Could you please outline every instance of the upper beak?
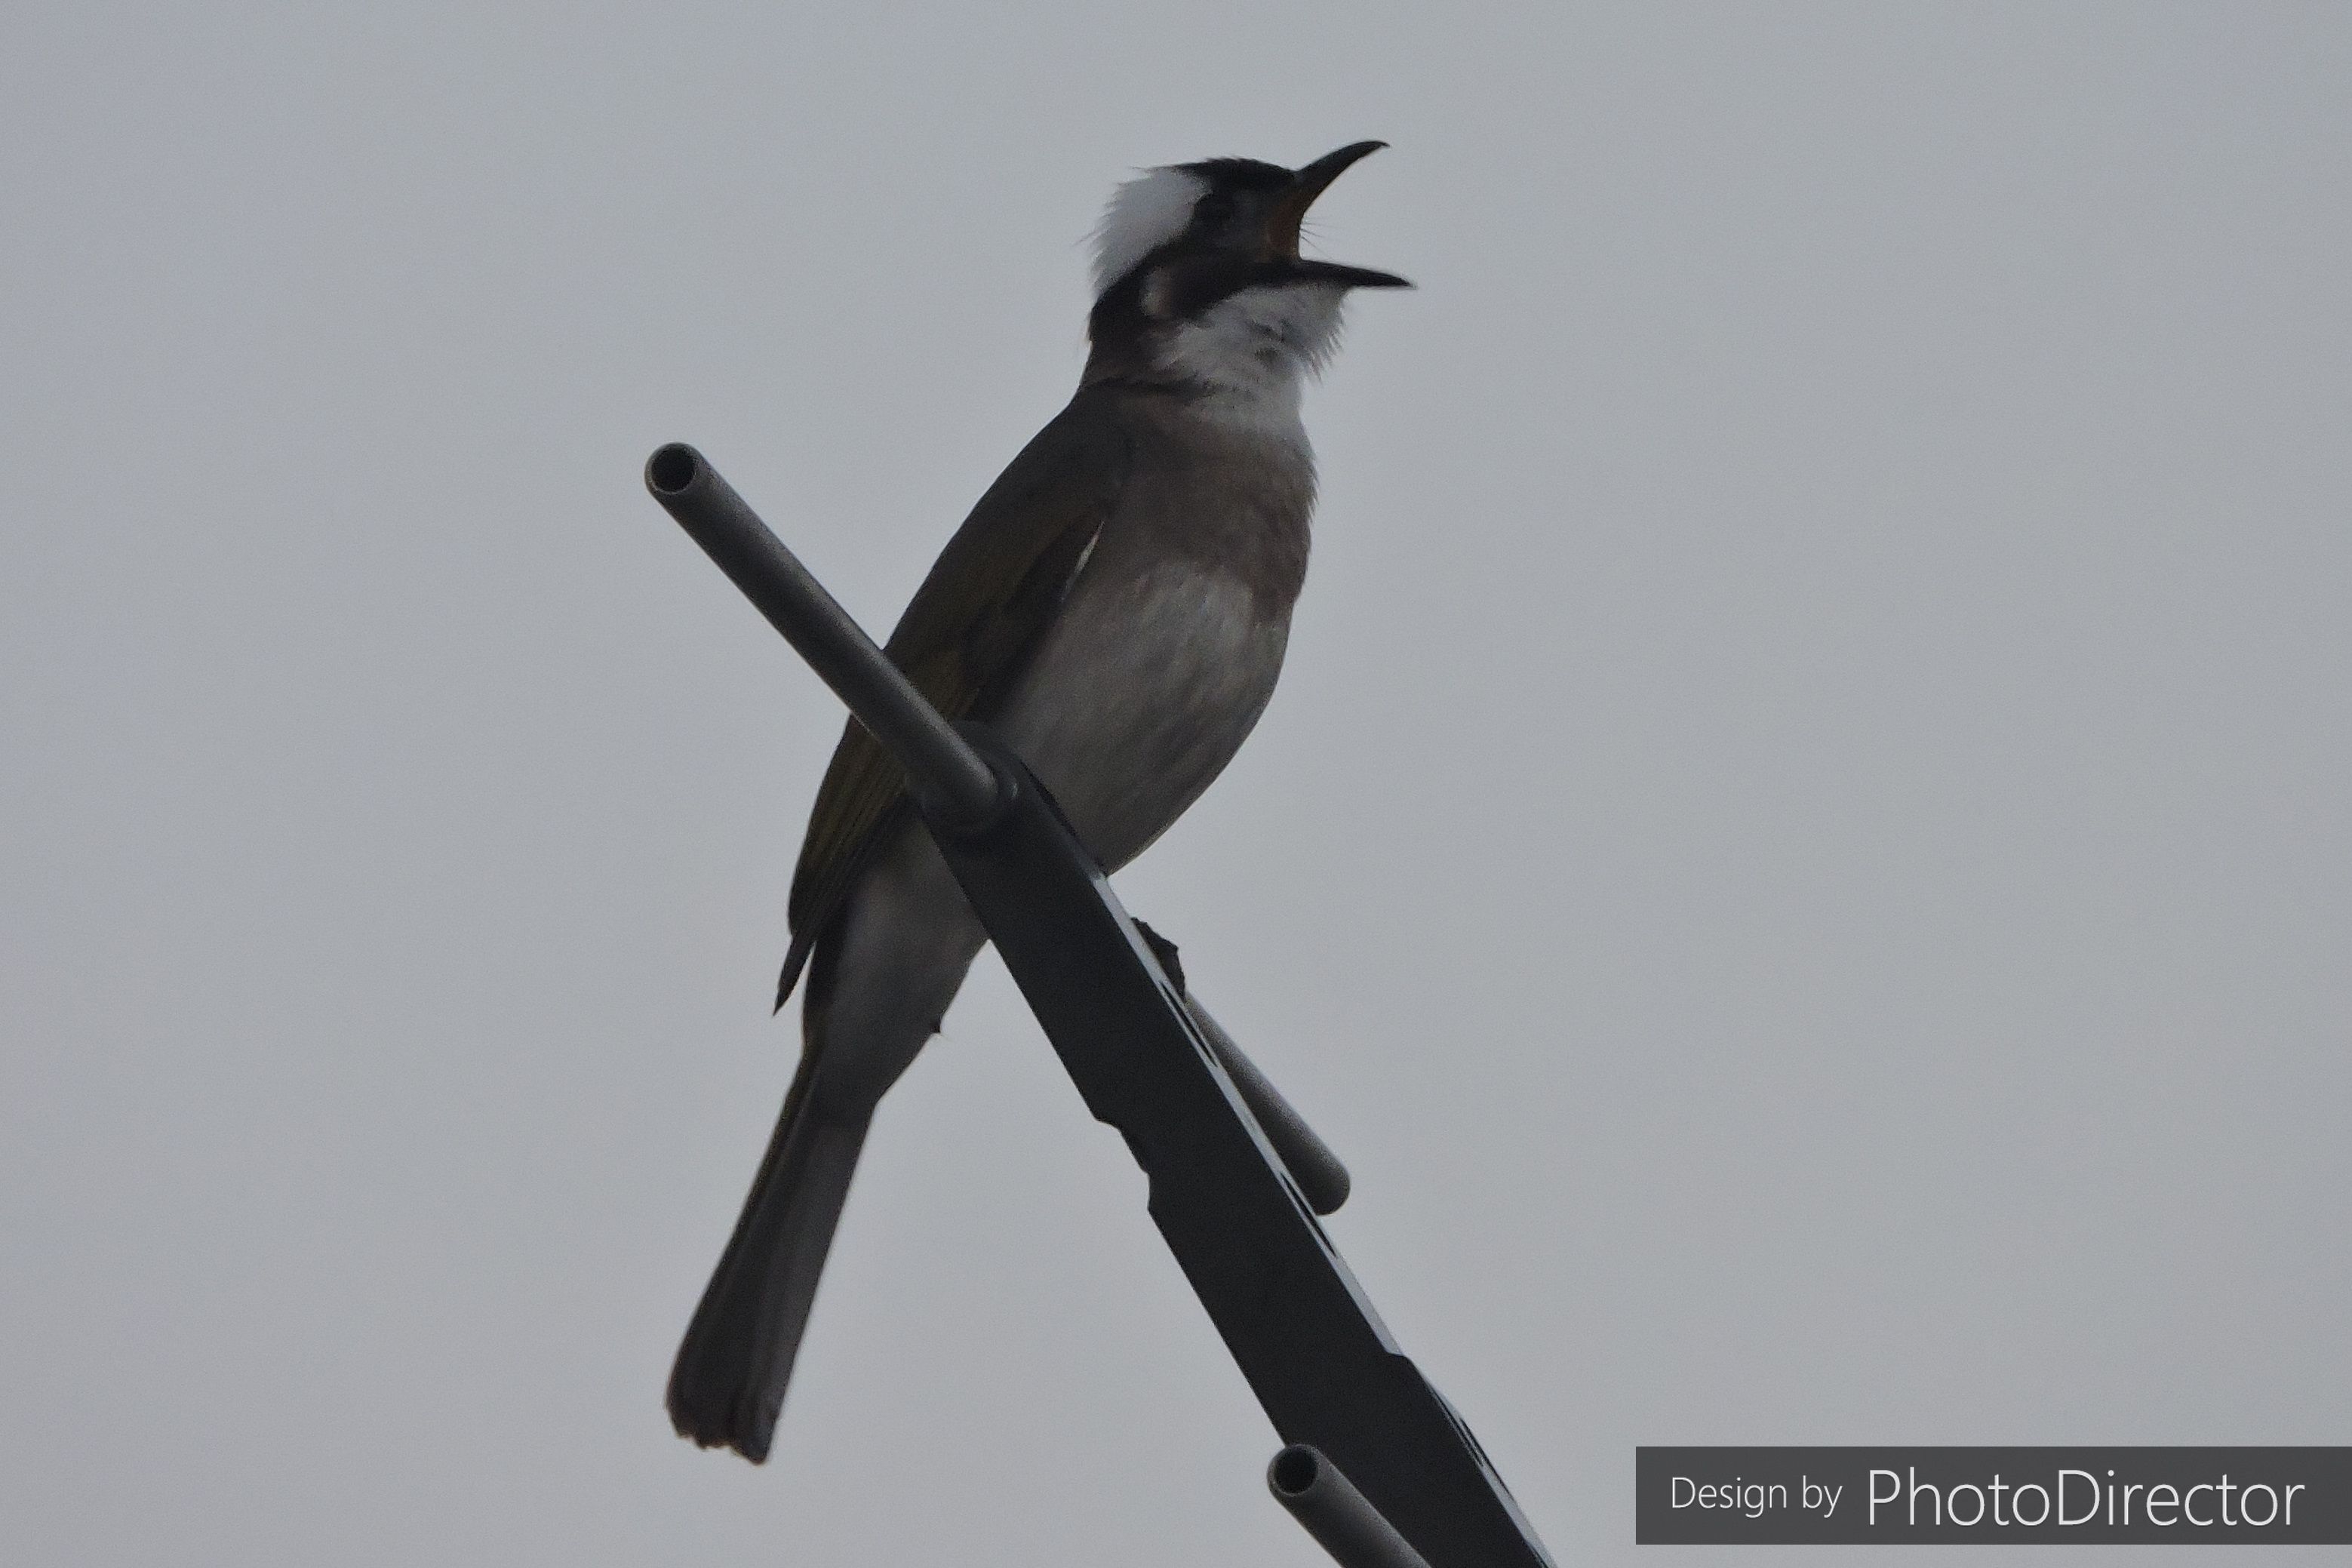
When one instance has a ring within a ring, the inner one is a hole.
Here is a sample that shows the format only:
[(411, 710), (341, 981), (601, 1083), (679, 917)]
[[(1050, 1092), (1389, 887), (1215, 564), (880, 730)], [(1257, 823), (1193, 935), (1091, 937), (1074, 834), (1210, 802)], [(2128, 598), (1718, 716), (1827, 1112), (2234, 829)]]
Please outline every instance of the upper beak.
[(1410, 281), (1392, 274), (1327, 262), (1298, 260), (1301, 227), (1307, 210), (1325, 190), (1349, 167), (1388, 144), (1379, 141), (1366, 141), (1349, 144), (1304, 165), (1294, 173), (1291, 185), (1277, 200), (1268, 220), (1268, 241), (1277, 258), (1293, 262), (1298, 271), (1356, 287), (1410, 288)]

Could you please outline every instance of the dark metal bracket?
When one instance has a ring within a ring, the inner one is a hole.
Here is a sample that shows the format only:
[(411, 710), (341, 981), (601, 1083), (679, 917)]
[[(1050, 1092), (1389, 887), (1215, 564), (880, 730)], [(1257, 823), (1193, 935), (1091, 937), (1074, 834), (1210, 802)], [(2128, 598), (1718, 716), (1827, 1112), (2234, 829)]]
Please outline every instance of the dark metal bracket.
[(1093, 1114), (1120, 1131), (1150, 1182), (1150, 1212), (1286, 1445), (1269, 1470), (1269, 1488), (1336, 1560), (1353, 1568), (1547, 1568), (1550, 1560), (1466, 1426), (1399, 1349), (1314, 1215), (1336, 1208), (1348, 1193), (1346, 1170), (1182, 985), (1171, 946), (1128, 917), (1101, 873), (1023, 763), (985, 730), (948, 724), (693, 447), (660, 447), (646, 467), (647, 488), (903, 765), (926, 823)]

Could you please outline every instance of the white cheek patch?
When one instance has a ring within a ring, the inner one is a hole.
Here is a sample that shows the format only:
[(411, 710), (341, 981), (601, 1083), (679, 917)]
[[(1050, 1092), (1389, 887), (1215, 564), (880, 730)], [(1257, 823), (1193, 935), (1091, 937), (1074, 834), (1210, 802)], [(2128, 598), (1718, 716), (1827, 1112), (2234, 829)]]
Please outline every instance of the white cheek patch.
[(1149, 170), (1118, 187), (1096, 231), (1094, 277), (1097, 298), (1127, 275), (1151, 252), (1182, 234), (1190, 223), (1194, 205), (1209, 186), (1202, 177), (1181, 169), (1170, 167)]

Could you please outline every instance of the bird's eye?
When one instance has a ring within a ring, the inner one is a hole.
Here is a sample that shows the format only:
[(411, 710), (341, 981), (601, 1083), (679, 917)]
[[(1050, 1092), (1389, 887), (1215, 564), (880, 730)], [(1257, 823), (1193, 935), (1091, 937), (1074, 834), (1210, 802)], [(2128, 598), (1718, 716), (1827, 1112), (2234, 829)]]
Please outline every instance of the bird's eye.
[(1234, 216), (1236, 205), (1235, 199), (1230, 192), (1213, 189), (1198, 199), (1193, 211), (1194, 227), (1206, 230), (1223, 226)]

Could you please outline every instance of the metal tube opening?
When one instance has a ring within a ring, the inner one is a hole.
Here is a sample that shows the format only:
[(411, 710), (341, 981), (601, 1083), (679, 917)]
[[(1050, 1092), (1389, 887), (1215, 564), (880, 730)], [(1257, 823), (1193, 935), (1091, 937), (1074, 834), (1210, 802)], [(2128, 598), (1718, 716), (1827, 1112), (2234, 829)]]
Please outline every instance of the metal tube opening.
[(1268, 1489), (1341, 1568), (1430, 1568), (1426, 1560), (1328, 1457), (1310, 1445), (1293, 1444), (1279, 1451), (1268, 1467)]
[(646, 481), (650, 489), (662, 495), (676, 495), (688, 489), (702, 465), (698, 454), (690, 447), (677, 442), (660, 447), (651, 457), (646, 467)]

